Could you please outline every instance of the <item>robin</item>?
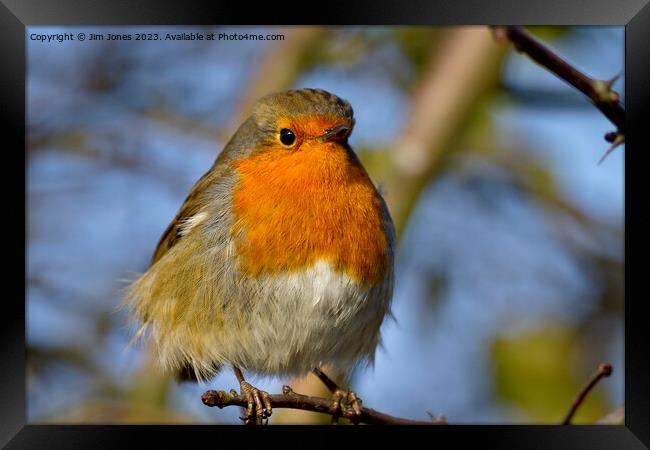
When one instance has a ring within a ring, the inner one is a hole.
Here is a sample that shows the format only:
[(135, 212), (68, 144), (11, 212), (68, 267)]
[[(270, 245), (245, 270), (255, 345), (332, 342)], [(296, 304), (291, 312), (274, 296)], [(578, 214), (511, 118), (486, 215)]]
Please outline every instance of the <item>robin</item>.
[[(204, 381), (214, 376), (223, 366), (232, 367), (248, 405), (243, 421), (256, 424), (273, 414), (269, 394), (252, 386), (245, 380), (242, 370), (269, 376), (303, 376), (311, 371), (330, 387), (328, 376), (321, 369), (326, 365), (336, 371), (348, 371), (361, 361), (371, 365), (380, 337), (380, 324), (389, 312), (393, 288), (394, 227), (385, 202), (347, 141), (355, 123), (350, 103), (322, 89), (301, 89), (268, 95), (257, 102), (250, 117), (240, 126), (207, 173), (195, 184), (173, 221), (163, 233), (147, 271), (130, 286), (126, 298), (132, 317), (142, 324), (134, 338), (149, 335), (162, 367)], [(360, 415), (361, 402), (352, 391), (335, 391), (333, 406), (342, 412), (345, 404)]]

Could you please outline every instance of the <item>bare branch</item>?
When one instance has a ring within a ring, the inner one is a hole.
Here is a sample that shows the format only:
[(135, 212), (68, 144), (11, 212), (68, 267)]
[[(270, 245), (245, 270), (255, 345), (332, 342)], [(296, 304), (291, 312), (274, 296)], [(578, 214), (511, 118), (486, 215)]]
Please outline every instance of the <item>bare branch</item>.
[(591, 380), (582, 389), (574, 401), (570, 410), (564, 419), (563, 424), (568, 425), (571, 421), (577, 410), (588, 394), (598, 382), (601, 378), (610, 376), (612, 372), (612, 366), (608, 363), (599, 364), (597, 372), (593, 376)]
[(609, 80), (598, 80), (590, 78), (554, 53), (521, 27), (515, 26), (496, 26), (492, 28), (498, 41), (508, 40), (513, 43), (517, 50), (526, 54), (532, 59), (546, 68), (573, 86), (588, 97), (601, 112), (617, 127), (618, 134), (625, 135), (625, 111), (620, 102), (620, 95), (611, 89), (612, 84), (616, 81), (619, 75)]
[[(307, 396), (296, 393), (288, 386), (283, 386), (283, 394), (270, 395), (271, 404), (274, 409), (284, 408), (297, 409), (327, 414), (331, 415), (332, 400), (326, 398)], [(427, 425), (446, 424), (444, 417), (433, 418), (429, 421), (421, 421), (401, 418), (382, 413), (370, 408), (363, 407), (360, 422), (368, 424), (399, 425)], [(246, 399), (233, 390), (229, 392), (209, 390), (202, 395), (202, 401), (206, 406), (223, 408), (229, 406), (247, 407)], [(343, 417), (352, 420), (358, 419), (353, 410), (349, 409), (343, 413)]]
[[(275, 394), (269, 396), (273, 409), (295, 409), (332, 415), (332, 399), (304, 395), (296, 393), (286, 384), (283, 388), (283, 394)], [(362, 407), (360, 417), (350, 408), (346, 409), (341, 415), (347, 419), (356, 423), (391, 425), (440, 425), (448, 423), (443, 416), (434, 417), (430, 412), (431, 421), (414, 420), (391, 416), (370, 408)], [(222, 408), (232, 406), (247, 407), (248, 403), (246, 398), (241, 396), (233, 389), (229, 392), (209, 390), (202, 394), (202, 401), (206, 406)], [(610, 376), (612, 372), (612, 366), (608, 363), (600, 363), (597, 371), (579, 393), (562, 423), (568, 425), (588, 394), (595, 386), (601, 378)], [(619, 420), (622, 413), (617, 413), (616, 420)], [(600, 423), (606, 423), (604, 418)]]

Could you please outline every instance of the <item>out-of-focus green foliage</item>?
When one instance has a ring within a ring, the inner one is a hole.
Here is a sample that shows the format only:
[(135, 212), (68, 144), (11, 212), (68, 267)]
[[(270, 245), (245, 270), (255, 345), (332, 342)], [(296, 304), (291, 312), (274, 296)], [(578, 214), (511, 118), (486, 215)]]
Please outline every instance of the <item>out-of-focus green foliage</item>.
[(570, 33), (571, 29), (567, 27), (547, 26), (533, 26), (525, 28), (541, 40), (546, 41), (548, 40), (551, 41), (555, 39), (563, 37)]
[[(500, 338), (493, 341), (492, 353), (495, 375), (496, 392), (503, 401), (511, 403), (518, 414), (523, 413), (530, 422), (541, 423), (560, 423), (568, 411), (574, 399), (588, 379), (577, 375), (573, 369), (580, 358), (581, 350), (576, 329), (549, 325), (518, 334), (509, 338)], [(593, 423), (607, 414), (612, 407), (598, 386), (587, 397), (574, 418), (573, 423)], [(522, 420), (521, 416), (516, 417), (512, 419)]]
[(431, 58), (432, 50), (439, 42), (439, 38), (441, 30), (436, 28), (420, 27), (398, 27), (394, 29), (392, 37), (399, 46), (401, 50), (414, 66), (417, 73), (420, 73), (429, 62)]

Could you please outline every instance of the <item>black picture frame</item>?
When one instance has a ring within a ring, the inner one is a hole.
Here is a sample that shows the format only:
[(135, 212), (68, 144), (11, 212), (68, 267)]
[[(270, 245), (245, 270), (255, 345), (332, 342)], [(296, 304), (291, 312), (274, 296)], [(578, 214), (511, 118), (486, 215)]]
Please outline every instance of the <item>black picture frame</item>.
[[(216, 445), (226, 435), (250, 446), (257, 437), (289, 445), (313, 442), (320, 433), (337, 433), (340, 445), (351, 445), (353, 437), (365, 440), (396, 436), (406, 444), (419, 442), (444, 448), (474, 443), (487, 448), (599, 448), (629, 449), (650, 447), (650, 343), (642, 309), (644, 300), (639, 280), (629, 268), (644, 268), (638, 230), (646, 224), (641, 213), (643, 193), (638, 183), (642, 169), (641, 155), (650, 148), (647, 123), (650, 93), (650, 7), (647, 0), (618, 2), (609, 0), (563, 0), (482, 2), (478, 0), (409, 1), (332, 1), (319, 5), (260, 2), (196, 2), (100, 0), (0, 0), (0, 46), (4, 66), (0, 71), (0, 103), (3, 150), (3, 193), (5, 221), (3, 237), (5, 268), (17, 272), (6, 277), (3, 303), (0, 348), (0, 444), (12, 448), (113, 448), (145, 443), (149, 446), (165, 448), (171, 445), (170, 437)], [(625, 426), (522, 426), (364, 427), (259, 427), (221, 426), (218, 430), (211, 426), (76, 426), (30, 425), (26, 423), (25, 366), (25, 311), (26, 285), (17, 281), (26, 278), (26, 197), (18, 194), (18, 182), (26, 183), (26, 160), (20, 154), (25, 148), (25, 115), (26, 27), (37, 25), (138, 25), (264, 24), (289, 25), (297, 24), (458, 25), (491, 24), (550, 25), (625, 25), (625, 84), (627, 132), (625, 154), (625, 252), (627, 269), (625, 275)], [(19, 235), (25, 238), (22, 249)], [(25, 222), (17, 220), (21, 212)], [(292, 432), (287, 442), (287, 428)]]

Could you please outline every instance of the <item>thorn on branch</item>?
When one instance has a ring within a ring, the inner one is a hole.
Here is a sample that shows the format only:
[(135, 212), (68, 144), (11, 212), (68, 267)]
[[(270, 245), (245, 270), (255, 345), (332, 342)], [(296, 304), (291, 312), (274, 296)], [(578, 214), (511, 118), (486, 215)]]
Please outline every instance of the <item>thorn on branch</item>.
[(620, 102), (620, 95), (611, 89), (616, 80), (620, 77), (621, 73), (608, 80), (595, 80), (580, 71), (557, 55), (524, 29), (517, 26), (492, 26), (494, 38), (498, 42), (510, 41), (517, 51), (527, 54), (530, 58), (562, 79), (587, 96), (600, 111), (607, 118), (618, 128), (616, 132), (619, 137), (613, 138), (611, 142), (620, 141), (615, 145), (610, 147), (601, 161), (617, 146), (624, 142), (625, 132), (625, 110)]
[(600, 165), (613, 150), (625, 142), (625, 136), (617, 132), (610, 132), (605, 135), (605, 141), (613, 143), (606, 151), (597, 164)]
[(610, 376), (613, 369), (611, 364), (607, 363), (600, 363), (596, 373), (592, 377), (590, 381), (585, 385), (576, 398), (573, 403), (563, 422), (564, 425), (569, 425), (578, 408), (584, 401), (589, 392), (591, 391), (601, 378)]
[(592, 80), (592, 85), (597, 97), (595, 102), (606, 103), (610, 102), (617, 103), (620, 99), (620, 95), (616, 92), (610, 89), (616, 78), (608, 80)]
[(612, 86), (622, 75), (622, 72), (619, 72), (619, 73), (610, 79), (605, 81), (605, 82), (610, 90)]

